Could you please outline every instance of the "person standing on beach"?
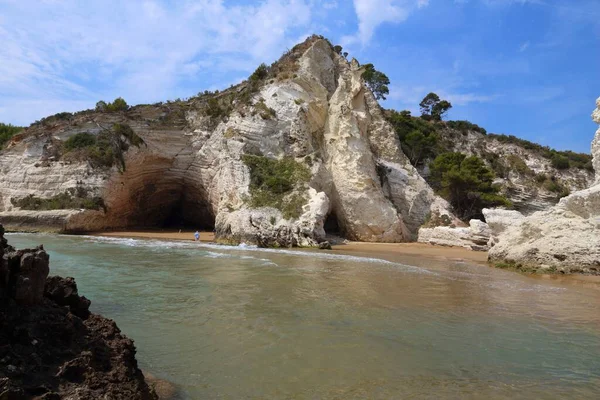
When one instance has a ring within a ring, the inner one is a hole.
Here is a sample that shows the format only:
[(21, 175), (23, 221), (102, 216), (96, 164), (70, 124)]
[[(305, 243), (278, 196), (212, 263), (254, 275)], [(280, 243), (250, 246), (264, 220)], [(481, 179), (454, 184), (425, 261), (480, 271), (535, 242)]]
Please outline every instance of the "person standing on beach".
[(199, 241), (200, 237), (200, 235), (198, 231), (197, 230), (194, 234), (195, 241)]

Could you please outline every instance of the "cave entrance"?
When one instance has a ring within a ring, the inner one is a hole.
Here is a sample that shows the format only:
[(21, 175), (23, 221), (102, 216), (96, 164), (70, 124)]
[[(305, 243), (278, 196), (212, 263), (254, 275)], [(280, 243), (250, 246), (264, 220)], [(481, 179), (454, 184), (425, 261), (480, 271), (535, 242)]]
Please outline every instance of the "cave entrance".
[(338, 220), (337, 216), (334, 212), (330, 212), (327, 216), (325, 221), (324, 224), (324, 229), (327, 236), (343, 236), (342, 231), (338, 222)]
[(184, 190), (180, 195), (178, 199), (171, 204), (169, 212), (159, 225), (161, 228), (170, 229), (176, 229), (212, 231), (215, 225), (215, 218), (208, 204), (201, 198), (189, 196)]
[(148, 183), (134, 189), (132, 194), (126, 202), (114, 204), (113, 210), (119, 210), (122, 214), (121, 218), (127, 220), (128, 227), (180, 230), (214, 230), (215, 218), (207, 201), (204, 191), (193, 188), (188, 189), (180, 184), (174, 184), (170, 181), (159, 181), (155, 183)]

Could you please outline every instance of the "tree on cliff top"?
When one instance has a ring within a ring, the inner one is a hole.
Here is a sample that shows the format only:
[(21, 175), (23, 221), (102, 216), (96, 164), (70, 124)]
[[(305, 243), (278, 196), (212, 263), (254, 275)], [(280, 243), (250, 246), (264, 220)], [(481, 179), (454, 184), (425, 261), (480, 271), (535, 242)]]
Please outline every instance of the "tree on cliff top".
[(122, 97), (118, 97), (111, 103), (107, 103), (101, 99), (96, 105), (96, 111), (105, 112), (111, 112), (126, 111), (129, 109), (129, 105), (126, 102)]
[(425, 119), (432, 119), (436, 121), (441, 121), (442, 118), (452, 106), (451, 103), (445, 100), (441, 100), (439, 96), (432, 92), (425, 96), (419, 105), (421, 110), (422, 116)]
[(385, 100), (387, 98), (385, 96), (389, 94), (389, 90), (388, 86), (390, 82), (389, 78), (385, 74), (381, 72), (376, 70), (372, 64), (368, 64), (364, 65), (364, 71), (362, 76), (368, 88), (372, 91), (374, 95), (377, 100), (381, 99)]

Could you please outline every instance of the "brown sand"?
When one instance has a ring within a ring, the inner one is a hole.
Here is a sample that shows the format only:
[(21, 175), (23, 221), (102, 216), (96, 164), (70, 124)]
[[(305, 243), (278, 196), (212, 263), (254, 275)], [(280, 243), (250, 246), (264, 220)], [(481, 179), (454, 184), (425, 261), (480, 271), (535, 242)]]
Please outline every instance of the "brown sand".
[(345, 244), (334, 245), (333, 250), (349, 254), (358, 253), (362, 255), (368, 255), (393, 261), (402, 256), (410, 256), (429, 257), (451, 259), (459, 259), (479, 263), (487, 263), (487, 252), (481, 252), (468, 250), (460, 247), (454, 247), (438, 246), (422, 243), (380, 243), (358, 242), (349, 242)]
[[(128, 238), (164, 239), (162, 240), (173, 240), (194, 241), (194, 235), (195, 231), (185, 230), (178, 231), (166, 230), (150, 230), (120, 231), (97, 232), (92, 234), (94, 236), (117, 237)], [(214, 232), (201, 231), (200, 234), (200, 242), (214, 242)]]
[[(487, 257), (487, 252), (477, 252), (458, 247), (453, 247), (437, 246), (420, 243), (381, 243), (359, 242), (347, 242), (346, 244), (333, 245), (333, 251), (343, 253), (383, 258), (392, 261), (398, 261), (397, 257), (410, 256), (429, 257), (451, 259), (460, 259), (477, 263), (486, 263)], [(102, 236), (132, 238), (146, 238), (153, 239), (194, 241), (194, 231), (186, 230), (179, 231), (165, 230), (136, 230), (134, 231), (123, 231), (103, 232), (95, 233), (96, 236)], [(200, 242), (214, 242), (214, 232), (200, 232)]]

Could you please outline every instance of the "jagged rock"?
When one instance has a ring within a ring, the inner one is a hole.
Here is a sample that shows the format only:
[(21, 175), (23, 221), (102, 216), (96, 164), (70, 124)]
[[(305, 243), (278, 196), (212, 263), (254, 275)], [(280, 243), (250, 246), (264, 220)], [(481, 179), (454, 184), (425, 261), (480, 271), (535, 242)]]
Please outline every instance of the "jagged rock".
[[(504, 231), (498, 233), (495, 246), (490, 250), (489, 257), (491, 261), (510, 264), (522, 269), (537, 270), (543, 267), (543, 271), (554, 271), (566, 273), (573, 272), (600, 274), (600, 183), (590, 188), (576, 192), (560, 200), (558, 205), (546, 211), (538, 212), (519, 220), (520, 223), (506, 223)], [(600, 128), (591, 147), (596, 168), (600, 159), (600, 149), (598, 145), (600, 138)], [(600, 123), (600, 98), (597, 102), (598, 109), (592, 114), (595, 122)]]
[[(135, 107), (125, 113), (83, 112), (69, 120), (33, 126), (13, 140), (0, 156), (0, 220), (19, 229), (45, 228), (73, 232), (162, 225), (175, 220), (215, 230), (217, 240), (235, 243), (243, 242), (279, 246), (316, 246), (324, 240), (323, 220), (333, 215), (346, 238), (355, 240), (397, 242), (415, 240), (419, 227), (432, 212), (440, 213), (453, 220), (448, 203), (438, 197), (402, 153), (396, 134), (385, 118), (373, 95), (361, 79), (362, 71), (357, 62), (349, 62), (335, 52), (327, 40), (314, 36), (290, 51), (274, 68), (284, 69), (252, 91), (250, 83), (246, 82), (214, 95), (213, 99), (225, 101), (232, 110), (222, 118), (210, 118), (206, 112), (206, 99), (194, 98), (184, 102)], [(260, 155), (274, 159), (291, 158), (311, 170), (308, 182), (295, 186), (293, 194), (305, 200), (299, 217), (285, 217), (277, 207), (252, 207), (251, 172), (242, 157), (249, 154)], [(128, 124), (144, 145), (129, 145), (123, 156), (125, 169), (95, 167), (84, 161), (66, 160), (56, 153), (57, 145), (78, 133), (100, 134), (116, 123)], [(30, 195), (45, 198), (58, 195), (69, 189), (81, 190), (89, 195), (103, 197), (105, 210), (34, 211), (18, 209), (16, 201)]]
[(72, 278), (51, 277), (46, 280), (49, 269), (48, 256), (41, 246), (31, 250), (15, 250), (7, 244), (3, 234), (5, 229), (0, 224), (0, 261), (1, 268), (0, 298), (0, 399), (127, 399), (148, 400), (157, 399), (156, 394), (147, 385), (135, 359), (135, 348), (132, 341), (124, 336), (113, 321), (98, 315), (90, 314), (88, 310), (90, 302), (77, 294), (77, 286)]
[(491, 231), (488, 224), (479, 220), (473, 219), (469, 222), (469, 227), (462, 227), (440, 226), (432, 228), (420, 228), (417, 242), (447, 246), (456, 246), (463, 247), (470, 250), (481, 251), (485, 251), (489, 249), (488, 244), (491, 235)]
[(61, 306), (68, 306), (71, 313), (83, 319), (87, 319), (90, 314), (89, 307), (92, 302), (83, 296), (79, 296), (77, 286), (73, 277), (64, 278), (57, 276), (52, 276), (47, 278), (44, 291), (44, 296)]
[(39, 303), (43, 298), (45, 282), (49, 272), (49, 255), (44, 251), (42, 246), (35, 249), (21, 250), (8, 254), (8, 262), (12, 277), (8, 280), (14, 279), (14, 299), (18, 304), (29, 305), (33, 305)]

